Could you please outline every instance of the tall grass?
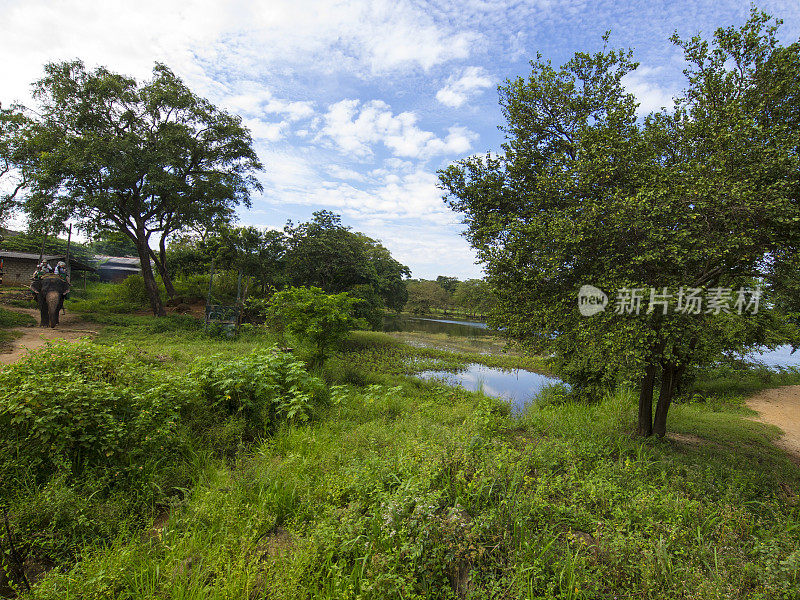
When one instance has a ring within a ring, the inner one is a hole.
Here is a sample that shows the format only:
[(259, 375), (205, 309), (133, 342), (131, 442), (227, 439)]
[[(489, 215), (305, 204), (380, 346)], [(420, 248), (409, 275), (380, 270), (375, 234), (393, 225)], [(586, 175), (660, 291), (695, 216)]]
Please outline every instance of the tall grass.
[[(227, 449), (222, 454), (194, 446), (184, 459), (189, 477), (181, 492), (145, 513), (127, 530), (112, 530), (84, 544), (73, 562), (65, 561), (35, 586), (30, 598), (146, 599), (155, 598), (546, 598), (792, 598), (799, 596), (800, 471), (771, 444), (776, 429), (747, 420), (740, 402), (728, 394), (674, 406), (669, 425), (690, 440), (642, 440), (633, 436), (637, 396), (624, 388), (589, 406), (571, 401), (559, 386), (544, 390), (522, 415), (512, 415), (507, 405), (483, 395), (411, 378), (407, 374), (433, 363), (453, 368), (481, 357), (404, 346), (386, 335), (358, 332), (317, 373), (327, 381), (327, 401), (317, 404), (308, 423), (288, 420), (261, 436), (239, 436), (233, 445), (204, 438)], [(270, 333), (254, 328), (235, 341), (213, 339), (185, 322), (111, 315), (96, 344), (110, 345), (122, 339), (161, 374), (188, 373), (198, 356), (232, 361), (275, 340)], [(62, 506), (78, 508), (88, 497), (75, 493)], [(45, 496), (27, 515), (47, 510), (54, 500)]]

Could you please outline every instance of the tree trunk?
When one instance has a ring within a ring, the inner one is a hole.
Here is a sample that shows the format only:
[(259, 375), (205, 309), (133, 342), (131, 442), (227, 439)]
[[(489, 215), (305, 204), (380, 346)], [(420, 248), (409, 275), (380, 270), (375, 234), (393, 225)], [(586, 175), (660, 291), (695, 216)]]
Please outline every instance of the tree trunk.
[(644, 376), (641, 383), (638, 414), (638, 422), (637, 433), (642, 436), (646, 437), (652, 435), (653, 430), (652, 417), (652, 406), (655, 375), (657, 366), (655, 361), (646, 367)]
[(666, 430), (666, 425), (667, 415), (676, 383), (677, 367), (674, 363), (670, 362), (663, 365), (662, 372), (662, 378), (660, 392), (656, 410), (653, 432), (660, 437), (664, 437)]
[(151, 253), (146, 237), (143, 232), (138, 232), (136, 243), (141, 265), (141, 270), (148, 296), (154, 316), (166, 316), (166, 312), (161, 300), (150, 261)]
[(166, 268), (166, 262), (165, 251), (160, 248), (159, 251), (159, 255), (157, 255), (150, 249), (150, 255), (154, 262), (164, 285), (166, 293), (170, 298), (174, 298), (176, 295), (176, 291)]

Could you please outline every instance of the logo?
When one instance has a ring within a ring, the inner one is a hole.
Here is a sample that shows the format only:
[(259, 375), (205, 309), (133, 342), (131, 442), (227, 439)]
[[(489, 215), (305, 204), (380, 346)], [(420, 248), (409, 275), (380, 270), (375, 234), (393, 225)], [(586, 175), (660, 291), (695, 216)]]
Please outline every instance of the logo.
[(591, 285), (584, 285), (579, 289), (578, 300), (578, 308), (581, 315), (586, 316), (591, 316), (603, 311), (608, 303), (608, 296), (601, 290)]

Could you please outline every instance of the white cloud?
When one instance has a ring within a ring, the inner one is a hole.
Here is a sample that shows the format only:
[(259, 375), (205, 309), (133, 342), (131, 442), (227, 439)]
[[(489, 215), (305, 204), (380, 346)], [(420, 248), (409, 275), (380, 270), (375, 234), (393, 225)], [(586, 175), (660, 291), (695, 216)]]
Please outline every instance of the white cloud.
[[(269, 142), (275, 142), (285, 137), (290, 129), (292, 124), (312, 117), (315, 113), (312, 102), (304, 101), (293, 101), (277, 98), (267, 89), (262, 85), (255, 82), (238, 82), (235, 91), (223, 98), (222, 105), (228, 110), (242, 116), (245, 124), (250, 130), (254, 139)], [(284, 118), (278, 122), (273, 119), (276, 115)]]
[(641, 117), (651, 112), (659, 110), (663, 107), (670, 109), (673, 105), (673, 93), (651, 80), (662, 71), (662, 67), (654, 68), (642, 66), (622, 77), (622, 84), (628, 92), (634, 95), (639, 103), (637, 112)]
[(257, 82), (249, 82), (245, 83), (238, 83), (234, 91), (224, 99), (223, 104), (233, 112), (255, 116), (271, 114), (277, 114), (285, 116), (289, 122), (293, 122), (310, 117), (314, 115), (313, 103), (308, 101), (291, 101), (274, 97), (272, 92)]
[(374, 146), (381, 143), (389, 149), (394, 156), (421, 159), (426, 159), (434, 155), (468, 152), (477, 135), (463, 127), (450, 127), (446, 137), (440, 138), (431, 132), (420, 129), (417, 125), (417, 116), (411, 112), (405, 112), (394, 114), (388, 104), (379, 100), (374, 100), (361, 104), (359, 100), (347, 99), (331, 105), (324, 117), (324, 125), (320, 132), (319, 139), (329, 138), (341, 151), (360, 157), (372, 156)]
[[(431, 14), (426, 8), (408, 0), (351, 0), (343, 3), (326, 0), (271, 0), (267, 3), (217, 2), (213, 0), (142, 0), (138, 2), (71, 0), (27, 0), (23, 2), (0, 2), (0, 20), (3, 24), (3, 34), (0, 38), (0, 79), (3, 83), (0, 101), (30, 103), (30, 83), (41, 76), (44, 63), (79, 58), (90, 68), (101, 65), (142, 80), (150, 76), (155, 60), (166, 63), (185, 79), (192, 89), (216, 102), (248, 103), (264, 101), (237, 81), (255, 78), (280, 82), (302, 70), (306, 74), (344, 72), (362, 79), (410, 69), (430, 70), (433, 66), (468, 58), (482, 35)], [(261, 108), (284, 115), (289, 121), (309, 115), (310, 104), (268, 97)]]
[(352, 169), (344, 167), (335, 164), (331, 164), (324, 167), (328, 174), (337, 179), (345, 180), (349, 180), (361, 182), (366, 179), (362, 174)]
[(451, 76), (444, 87), (437, 92), (436, 97), (439, 102), (447, 106), (455, 108), (461, 107), (465, 103), (473, 96), (492, 85), (492, 80), (489, 76), (487, 71), (482, 67), (476, 66), (472, 66), (464, 69), (459, 76)]

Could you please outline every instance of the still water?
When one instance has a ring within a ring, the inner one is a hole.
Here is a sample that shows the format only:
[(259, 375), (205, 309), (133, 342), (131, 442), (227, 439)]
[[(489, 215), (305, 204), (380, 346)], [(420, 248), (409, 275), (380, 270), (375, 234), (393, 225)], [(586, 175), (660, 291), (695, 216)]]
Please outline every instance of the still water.
[(415, 375), (426, 380), (435, 379), (440, 380), (449, 385), (459, 385), (468, 390), (473, 391), (480, 390), (487, 395), (505, 399), (509, 401), (515, 411), (519, 411), (546, 386), (561, 382), (558, 379), (519, 369), (511, 370), (503, 370), (473, 363), (468, 365), (467, 369), (458, 373), (454, 373), (439, 371), (425, 371)]
[(486, 324), (481, 322), (441, 319), (391, 315), (384, 318), (383, 330), (387, 332), (407, 331), (437, 334), (445, 334), (458, 337), (480, 337), (496, 334)]
[[(520, 410), (547, 385), (559, 383), (558, 379), (523, 370), (503, 370), (472, 363), (463, 372), (451, 373), (443, 371), (423, 371), (416, 376), (425, 379), (439, 379), (450, 385), (459, 385), (470, 391), (481, 390), (488, 395), (509, 400), (516, 411)], [(443, 333), (454, 336), (471, 337), (491, 335), (495, 333), (487, 327), (485, 323), (439, 319), (404, 317), (388, 317), (384, 324), (384, 331), (416, 331), (430, 333)], [(757, 361), (771, 368), (800, 367), (800, 351), (792, 354), (790, 346), (782, 346), (775, 349), (753, 352), (743, 357), (751, 361)]]

